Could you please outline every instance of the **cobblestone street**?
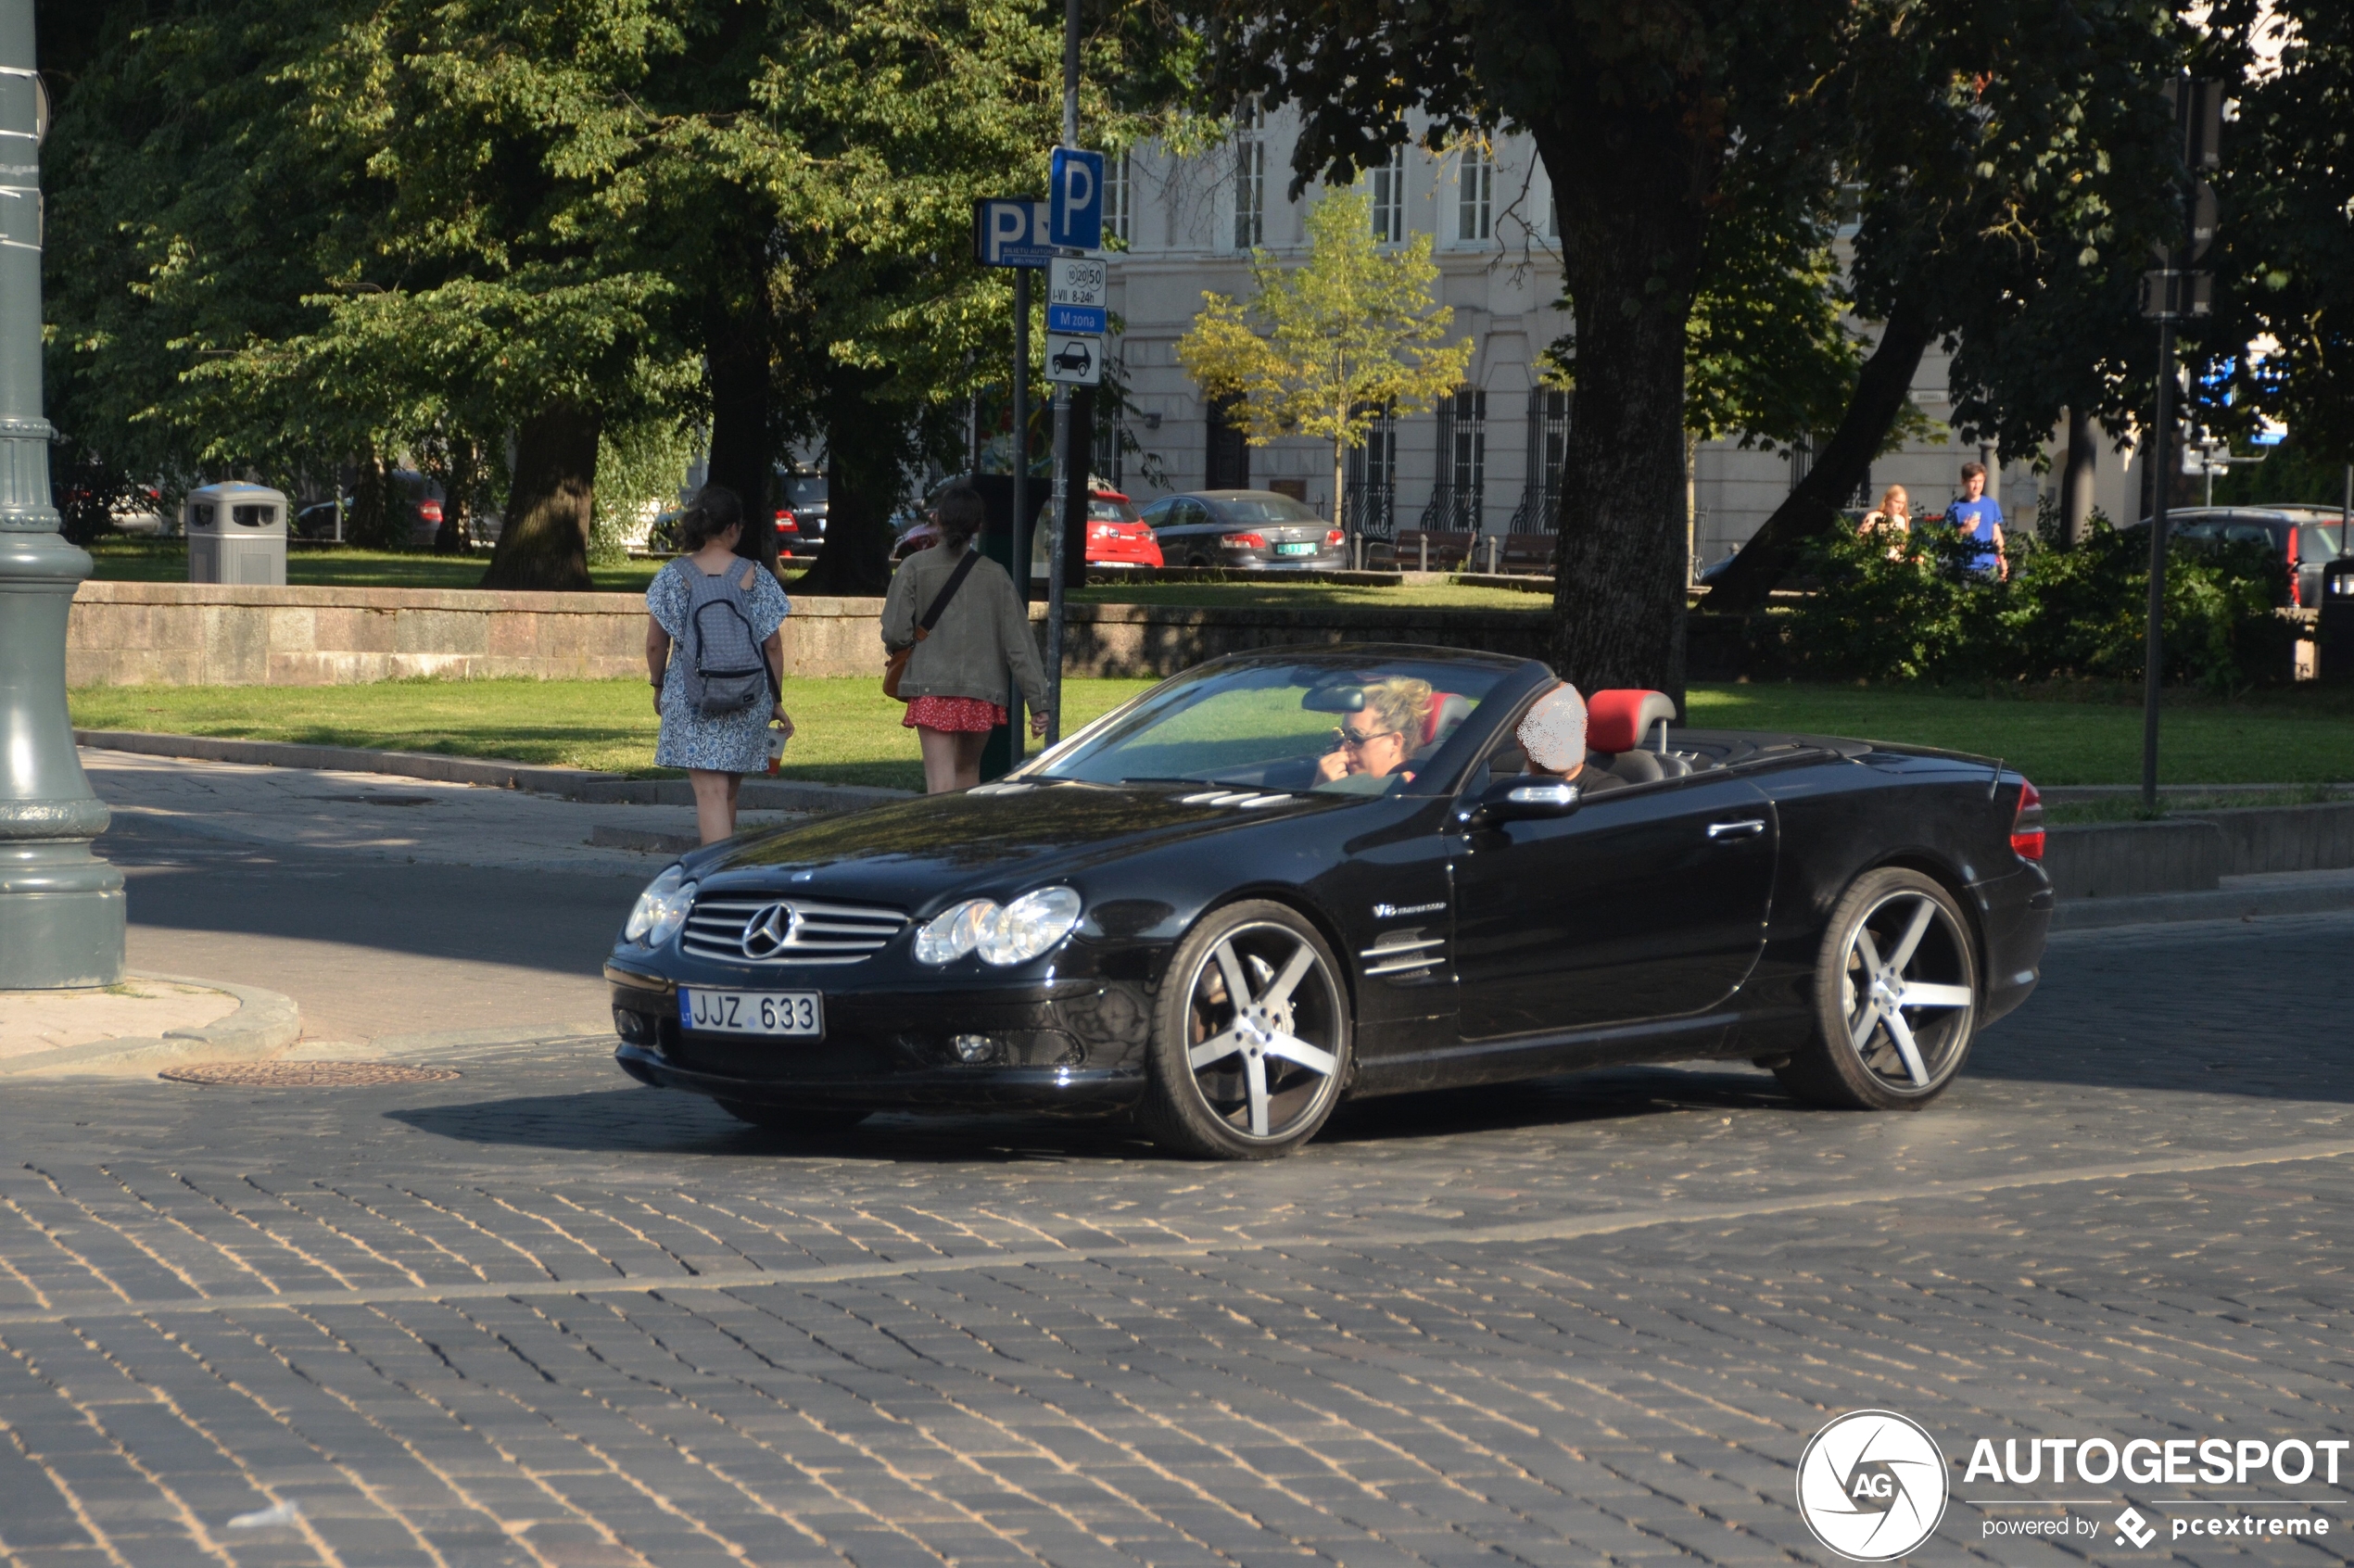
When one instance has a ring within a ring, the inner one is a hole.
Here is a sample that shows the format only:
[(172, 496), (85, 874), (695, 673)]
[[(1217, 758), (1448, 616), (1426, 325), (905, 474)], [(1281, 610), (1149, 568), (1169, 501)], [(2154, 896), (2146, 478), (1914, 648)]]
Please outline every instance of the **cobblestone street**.
[[(1975, 1439), (2352, 1436), (2345, 1241), (2354, 1203), (2354, 917), (2086, 932), (2055, 941), (2044, 991), (1986, 1037), (1955, 1091), (1917, 1117), (1806, 1113), (1747, 1067), (1646, 1069), (1352, 1108), (1300, 1158), (1248, 1169), (1174, 1162), (1107, 1126), (886, 1119), (815, 1152), (623, 1079), (594, 1038), (524, 1038), (435, 1052), (454, 1081), (324, 1091), (61, 1080), (13, 1088), (0, 1112), (0, 1559), (27, 1564), (360, 1563), (1344, 1564), (1348, 1566), (1829, 1562), (1797, 1514), (1792, 1482), (1806, 1438), (1839, 1411), (1886, 1407), (1918, 1420), (1944, 1448), (1955, 1499), (1918, 1562), (2345, 1558), (2354, 1483), (2173, 1486), (1964, 1481)], [(2326, 1537), (2178, 1539), (2173, 1521), (2244, 1511), (2331, 1522)], [(1987, 1521), (2068, 1515), (2103, 1526), (2063, 1541), (1986, 1536)], [(2138, 1550), (2105, 1526), (2131, 1500), (2160, 1532)]]

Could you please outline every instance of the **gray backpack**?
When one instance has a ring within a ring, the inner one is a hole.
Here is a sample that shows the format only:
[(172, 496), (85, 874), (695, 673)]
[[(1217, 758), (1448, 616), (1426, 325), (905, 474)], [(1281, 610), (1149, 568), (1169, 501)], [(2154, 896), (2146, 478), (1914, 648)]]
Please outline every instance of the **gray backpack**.
[(743, 563), (714, 577), (690, 563), (682, 568), (690, 588), (685, 658), (678, 668), (687, 702), (706, 717), (740, 713), (760, 703), (769, 691), (771, 674), (751, 626), (752, 594), (744, 580), (761, 569), (757, 563)]

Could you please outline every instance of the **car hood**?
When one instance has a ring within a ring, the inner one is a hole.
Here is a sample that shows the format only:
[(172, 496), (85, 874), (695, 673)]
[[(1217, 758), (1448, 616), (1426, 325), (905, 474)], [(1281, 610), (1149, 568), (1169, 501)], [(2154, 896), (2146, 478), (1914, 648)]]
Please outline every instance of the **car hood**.
[(688, 863), (702, 885), (886, 903), (914, 912), (956, 894), (1018, 893), (1001, 883), (1070, 876), (1107, 859), (1375, 803), (1386, 798), (1298, 792), (1257, 807), (1238, 803), (1254, 791), (1228, 789), (1226, 804), (1198, 798), (1221, 788), (1197, 784), (1104, 786), (1064, 784), (984, 786), (978, 791), (928, 797), (740, 838)]

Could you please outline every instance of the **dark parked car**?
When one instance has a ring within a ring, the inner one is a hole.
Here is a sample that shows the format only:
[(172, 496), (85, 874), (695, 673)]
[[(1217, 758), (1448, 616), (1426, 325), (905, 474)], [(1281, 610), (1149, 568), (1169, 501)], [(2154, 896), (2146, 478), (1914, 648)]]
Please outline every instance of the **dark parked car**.
[[(2037, 793), (2019, 774), (1986, 758), (1812, 735), (1671, 729), (1672, 702), (1654, 691), (1591, 693), (1587, 771), (1576, 783), (1525, 771), (1515, 726), (1559, 681), (1541, 663), (1436, 648), (1347, 646), (1234, 654), (1162, 682), (996, 783), (740, 837), (690, 853), (654, 879), (633, 908), (606, 964), (622, 1068), (643, 1082), (704, 1094), (747, 1122), (807, 1132), (847, 1126), (880, 1107), (1136, 1111), (1166, 1146), (1212, 1157), (1279, 1156), (1312, 1137), (1339, 1099), (1508, 1081), (1627, 1060), (1741, 1057), (1771, 1067), (1802, 1101), (1904, 1109), (1932, 1100), (1959, 1071), (1977, 1030), (2019, 1005), (2035, 985), (2052, 904)], [(1342, 737), (1398, 738), (1381, 766), (1325, 781), (1340, 760), (1372, 753)]]
[(1154, 527), (1165, 563), (1172, 566), (1210, 566), (1246, 569), (1337, 570), (1348, 567), (1346, 536), (1301, 501), (1270, 490), (1207, 490), (1160, 498), (1144, 509), (1144, 520)]
[[(2292, 569), (2291, 603), (2307, 607), (2319, 606), (2322, 569), (2348, 543), (2342, 537), (2338, 510), (2294, 504), (2259, 507), (2187, 508), (2169, 511), (2169, 541), (2195, 546), (2204, 543), (2261, 543)], [(2150, 524), (2146, 517), (2132, 530), (2142, 533)]]
[(784, 503), (775, 511), (779, 559), (810, 560), (822, 551), (829, 512), (828, 480), (825, 473), (810, 470), (780, 471), (777, 479)]

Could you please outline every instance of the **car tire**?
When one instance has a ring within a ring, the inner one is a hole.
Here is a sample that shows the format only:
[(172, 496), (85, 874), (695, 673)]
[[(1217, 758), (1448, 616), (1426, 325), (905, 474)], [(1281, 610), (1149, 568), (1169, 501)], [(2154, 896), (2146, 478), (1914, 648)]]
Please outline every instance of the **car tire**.
[[(1179, 945), (1166, 972), (1154, 1018), (1144, 1124), (1154, 1140), (1173, 1152), (1206, 1158), (1266, 1159), (1288, 1155), (1306, 1144), (1327, 1120), (1349, 1077), (1353, 1029), (1348, 994), (1339, 964), (1323, 936), (1297, 911), (1277, 902), (1248, 901), (1221, 907), (1203, 918)], [(1237, 986), (1246, 993), (1239, 1007), (1232, 999)]]
[(1867, 873), (1847, 888), (1828, 921), (1815, 977), (1815, 1031), (1808, 1043), (1773, 1069), (1785, 1087), (1803, 1102), (1833, 1109), (1917, 1109), (1938, 1096), (1958, 1074), (1972, 1043), (1982, 994), (1978, 942), (1968, 914), (1943, 885), (1919, 872), (1889, 866)]
[(868, 1119), (872, 1111), (862, 1107), (829, 1105), (783, 1106), (724, 1100), (716, 1103), (733, 1118), (762, 1129), (793, 1133), (811, 1139), (844, 1133)]

